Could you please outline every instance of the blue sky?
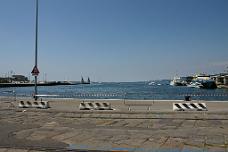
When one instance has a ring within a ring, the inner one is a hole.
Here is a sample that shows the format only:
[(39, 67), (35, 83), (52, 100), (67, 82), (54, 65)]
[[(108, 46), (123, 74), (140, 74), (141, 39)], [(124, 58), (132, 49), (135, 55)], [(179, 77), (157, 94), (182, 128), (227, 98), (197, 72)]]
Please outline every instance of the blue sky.
[[(203, 72), (206, 73), (214, 73), (223, 72), (228, 65), (228, 0), (39, 0), (39, 25), (38, 66), (41, 73), (39, 79), (43, 80), (45, 72), (48, 80), (80, 80), (81, 76), (90, 77), (92, 81), (133, 81), (163, 79), (169, 79), (177, 74), (181, 76)], [(0, 50), (1, 54), (0, 65), (0, 73), (3, 77), (8, 71), (13, 71), (18, 74), (29, 75), (34, 65), (35, 21), (35, 0), (0, 0)]]

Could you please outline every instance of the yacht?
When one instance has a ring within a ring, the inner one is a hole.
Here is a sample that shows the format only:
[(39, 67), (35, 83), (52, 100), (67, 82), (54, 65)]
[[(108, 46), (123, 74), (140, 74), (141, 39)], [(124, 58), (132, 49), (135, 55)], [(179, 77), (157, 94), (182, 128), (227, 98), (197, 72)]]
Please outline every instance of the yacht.
[(185, 77), (174, 77), (174, 78), (170, 83), (170, 85), (175, 86), (186, 86), (187, 84), (186, 79), (185, 81)]
[(155, 85), (155, 82), (153, 81), (151, 82), (149, 82), (148, 85)]
[(212, 79), (211, 78), (209, 75), (201, 74), (200, 75), (196, 75), (193, 80), (193, 82), (197, 82), (201, 84), (202, 86), (199, 88), (209, 89), (213, 89), (217, 88), (216, 82)]
[(194, 81), (196, 82), (189, 82), (191, 83), (187, 85), (187, 87), (196, 88), (203, 88), (203, 86), (200, 82)]

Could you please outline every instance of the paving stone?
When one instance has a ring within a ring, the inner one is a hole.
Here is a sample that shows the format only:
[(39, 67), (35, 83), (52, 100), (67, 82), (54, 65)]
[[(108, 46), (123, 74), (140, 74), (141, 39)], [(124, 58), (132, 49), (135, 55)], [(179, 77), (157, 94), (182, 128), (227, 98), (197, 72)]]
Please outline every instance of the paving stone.
[(215, 128), (219, 127), (223, 125), (221, 121), (219, 120), (207, 120), (208, 124), (209, 124), (208, 127), (210, 126)]
[(228, 127), (228, 120), (222, 120), (221, 123), (222, 123), (224, 127)]
[(120, 122), (122, 120), (120, 119), (113, 119), (113, 120), (108, 122), (107, 124), (106, 122), (106, 126), (114, 126)]
[(121, 116), (121, 114), (112, 114), (111, 113), (110, 118), (120, 118)]
[(172, 126), (166, 125), (168, 126), (163, 126), (159, 129), (165, 130), (169, 130), (167, 131), (174, 132), (172, 131), (177, 130), (177, 126)]
[(33, 140), (33, 141), (37, 140), (41, 140), (46, 138), (46, 134), (41, 134), (43, 133), (39, 131), (35, 131), (35, 132), (30, 135), (30, 136), (25, 139), (29, 140)]
[(136, 127), (141, 128), (152, 128), (153, 126), (153, 121), (149, 120), (146, 120), (142, 121), (142, 122), (137, 124)]
[(177, 127), (181, 127), (184, 122), (184, 120), (177, 120), (173, 119), (169, 124), (169, 126), (175, 126), (177, 129)]
[(28, 152), (28, 150), (20, 149), (8, 149), (7, 152)]
[(188, 127), (186, 128), (193, 128), (196, 122), (196, 120), (184, 120), (181, 125), (180, 127), (184, 128)]
[(113, 136), (110, 140), (111, 142), (118, 145), (122, 143), (124, 143), (122, 142), (131, 138), (129, 136), (125, 134), (121, 135), (118, 134), (118, 135)]
[(191, 135), (195, 134), (195, 128), (170, 128), (166, 127), (165, 129), (167, 130), (164, 130), (168, 136), (176, 138), (181, 138), (185, 139), (190, 137), (188, 136), (193, 136)]
[(84, 143), (82, 140), (81, 144), (85, 144), (88, 145), (88, 142), (90, 147), (92, 149), (104, 150), (106, 149), (106, 150), (111, 147), (112, 143), (108, 140), (104, 140), (106, 141), (102, 140), (101, 142), (101, 139), (94, 137), (93, 137), (89, 138), (90, 139), (84, 141)]
[(138, 119), (134, 120), (134, 122), (130, 123), (133, 125), (130, 127), (139, 128), (143, 128), (140, 126), (143, 126), (143, 122), (144, 124), (145, 120), (136, 120)]
[(60, 141), (68, 144), (78, 144), (85, 143), (90, 144), (86, 142), (88, 139), (93, 138), (93, 134), (89, 131), (79, 131), (78, 134), (75, 135), (66, 139), (63, 139)]
[[(95, 125), (98, 126), (104, 126), (104, 124), (108, 121), (106, 120), (100, 119), (96, 119), (95, 121)], [(109, 119), (109, 121), (110, 121), (110, 120)]]
[(206, 146), (205, 149), (206, 152), (226, 152), (226, 147), (220, 147), (210, 146)]
[(142, 148), (149, 149), (149, 150), (153, 149), (153, 151), (155, 151), (159, 149), (160, 145), (160, 144), (155, 142), (155, 141), (152, 140), (154, 139), (151, 139), (145, 142), (141, 145)]
[(69, 127), (65, 127), (57, 126), (59, 127), (54, 127), (54, 131), (58, 132), (58, 133), (70, 131), (71, 129)]
[(167, 138), (167, 140), (159, 147), (163, 149), (168, 149), (169, 148), (173, 149), (177, 151), (181, 151), (182, 150), (184, 146), (184, 142), (182, 138), (175, 138), (169, 137), (171, 138)]
[(161, 124), (159, 119), (155, 119), (154, 121), (153, 119), (153, 128), (158, 129), (164, 126), (164, 124)]
[(58, 132), (56, 132), (53, 130), (39, 130), (35, 131), (28, 137), (25, 139), (32, 140), (41, 140), (46, 138), (50, 138), (58, 134)]
[(49, 122), (48, 122), (43, 125), (43, 128), (51, 128), (55, 127), (59, 125), (57, 122), (53, 121)]
[(196, 136), (192, 135), (194, 136), (189, 136), (189, 138), (184, 141), (184, 145), (186, 145), (196, 147), (203, 148), (205, 145), (205, 136)]
[(197, 120), (195, 126), (200, 127), (209, 127), (210, 125), (211, 124), (207, 122), (209, 121), (201, 120)]
[(224, 141), (227, 146), (228, 149), (228, 135), (224, 135)]
[(67, 140), (65, 139), (71, 138), (79, 134), (80, 134), (80, 132), (76, 132), (70, 131), (71, 132), (66, 132), (52, 137), (52, 139), (60, 141)]
[(144, 147), (144, 144), (146, 139), (142, 138), (132, 138), (125, 140), (124, 143), (132, 147)]
[(125, 120), (126, 124), (125, 127), (134, 127), (139, 123), (134, 119), (127, 119)]
[(7, 148), (0, 148), (0, 152), (6, 152), (7, 150)]
[(114, 123), (115, 122), (111, 123), (111, 126), (116, 127), (122, 127), (126, 125), (128, 123), (124, 120), (119, 120), (117, 121)]
[(225, 141), (224, 136), (212, 136), (208, 135), (206, 138), (206, 145), (218, 146), (222, 145), (221, 146), (225, 144)]
[(169, 147), (170, 148), (160, 148), (155, 152), (181, 152), (181, 149)]
[(102, 124), (98, 125), (99, 126), (111, 126), (113, 124), (117, 123), (119, 121), (114, 119), (114, 120), (107, 119), (109, 120), (103, 122)]
[(20, 139), (24, 139), (29, 137), (36, 129), (26, 129), (28, 130), (23, 130), (16, 132), (15, 133), (16, 138)]

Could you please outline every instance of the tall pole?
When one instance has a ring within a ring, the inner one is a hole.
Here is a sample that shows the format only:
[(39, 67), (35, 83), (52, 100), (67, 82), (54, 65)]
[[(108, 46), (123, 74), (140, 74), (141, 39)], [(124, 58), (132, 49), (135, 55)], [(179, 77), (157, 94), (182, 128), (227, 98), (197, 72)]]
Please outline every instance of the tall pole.
[[(38, 0), (36, 0), (36, 20), (35, 35), (35, 67), (37, 67), (37, 59), (38, 51), (37, 53), (38, 45)], [(35, 95), (37, 95), (37, 75), (35, 75)], [(35, 100), (37, 100), (37, 96), (35, 96)]]

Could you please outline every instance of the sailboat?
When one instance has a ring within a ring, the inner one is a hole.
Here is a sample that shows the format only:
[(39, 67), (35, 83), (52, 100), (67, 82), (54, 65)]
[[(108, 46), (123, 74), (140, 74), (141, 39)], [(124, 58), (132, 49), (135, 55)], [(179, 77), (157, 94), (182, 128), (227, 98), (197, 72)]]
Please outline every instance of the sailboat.
[(84, 80), (82, 76), (81, 78), (81, 84), (90, 84), (90, 81), (89, 76), (87, 82), (85, 81)]
[(85, 82), (82, 76), (81, 78), (81, 84), (84, 84)]

